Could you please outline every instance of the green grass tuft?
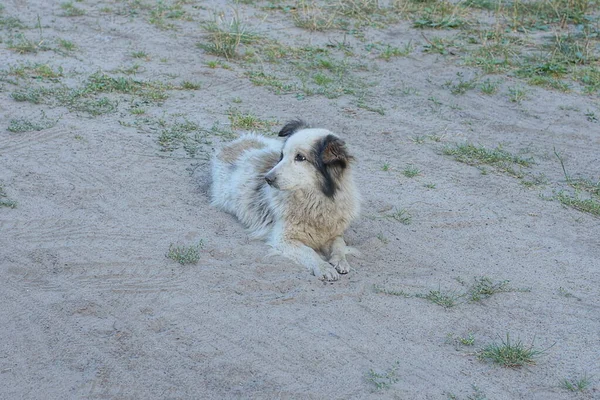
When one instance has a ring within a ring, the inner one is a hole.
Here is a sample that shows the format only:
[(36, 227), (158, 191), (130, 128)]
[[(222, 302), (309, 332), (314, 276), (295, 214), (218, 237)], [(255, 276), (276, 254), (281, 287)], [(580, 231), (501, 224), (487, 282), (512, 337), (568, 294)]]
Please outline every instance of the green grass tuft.
[(197, 264), (200, 258), (200, 251), (203, 245), (202, 239), (198, 244), (190, 246), (176, 246), (173, 244), (171, 244), (167, 253), (166, 256), (182, 265), (191, 264)]
[(525, 346), (521, 341), (511, 342), (508, 332), (505, 340), (501, 340), (501, 343), (493, 343), (486, 346), (478, 352), (478, 358), (481, 360), (487, 360), (505, 367), (512, 368), (518, 368), (527, 365), (534, 365), (537, 358), (545, 353), (546, 350), (539, 350), (533, 347), (533, 343), (529, 346)]

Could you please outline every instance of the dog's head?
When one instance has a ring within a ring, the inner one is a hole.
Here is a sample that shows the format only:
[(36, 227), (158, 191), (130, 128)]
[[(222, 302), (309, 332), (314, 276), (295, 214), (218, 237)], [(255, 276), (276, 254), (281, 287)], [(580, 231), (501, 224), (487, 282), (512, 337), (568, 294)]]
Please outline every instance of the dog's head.
[(286, 138), (282, 149), (280, 161), (265, 176), (267, 183), (273, 187), (285, 191), (304, 190), (311, 191), (318, 190), (328, 197), (333, 197), (342, 183), (344, 173), (354, 159), (349, 155), (344, 141), (326, 129), (311, 129), (302, 120), (296, 120), (288, 123), (279, 131), (279, 136)]

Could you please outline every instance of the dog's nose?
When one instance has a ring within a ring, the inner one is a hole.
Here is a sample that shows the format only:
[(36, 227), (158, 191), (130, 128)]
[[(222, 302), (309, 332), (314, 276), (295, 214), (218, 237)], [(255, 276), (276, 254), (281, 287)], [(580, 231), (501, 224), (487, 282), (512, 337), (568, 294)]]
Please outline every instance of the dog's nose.
[(274, 178), (269, 176), (270, 175), (266, 175), (265, 178), (266, 182), (270, 185), (272, 185), (275, 179)]

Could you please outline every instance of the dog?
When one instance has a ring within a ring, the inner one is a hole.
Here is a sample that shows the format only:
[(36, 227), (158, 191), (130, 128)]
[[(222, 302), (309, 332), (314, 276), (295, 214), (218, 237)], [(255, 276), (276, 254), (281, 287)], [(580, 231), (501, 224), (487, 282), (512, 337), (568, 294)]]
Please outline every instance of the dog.
[(354, 161), (342, 139), (328, 130), (311, 128), (300, 119), (288, 122), (277, 135), (285, 140), (251, 134), (247, 134), (226, 145), (215, 154), (212, 163), (212, 205), (236, 216), (248, 229), (253, 238), (266, 240), (276, 252), (304, 266), (321, 280), (334, 281), (351, 270), (345, 255), (352, 252), (343, 239), (343, 233), (360, 212), (360, 198), (353, 179), (352, 168)]

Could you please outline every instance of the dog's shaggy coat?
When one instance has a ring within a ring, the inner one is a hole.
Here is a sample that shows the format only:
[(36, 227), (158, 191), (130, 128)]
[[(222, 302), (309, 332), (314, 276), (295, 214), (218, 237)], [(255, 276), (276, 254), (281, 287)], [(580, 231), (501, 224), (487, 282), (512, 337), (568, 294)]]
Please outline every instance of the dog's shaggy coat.
[(212, 204), (236, 216), (250, 231), (253, 237), (267, 240), (272, 247), (283, 255), (307, 267), (315, 276), (325, 280), (338, 280), (339, 274), (349, 272), (350, 267), (346, 259), (348, 251), (342, 235), (351, 222), (359, 213), (359, 198), (352, 176), (353, 157), (349, 155), (345, 143), (336, 135), (325, 129), (310, 129), (303, 121), (295, 120), (285, 125), (279, 133), (286, 141), (251, 134), (243, 136), (222, 148), (213, 159), (212, 180)]

